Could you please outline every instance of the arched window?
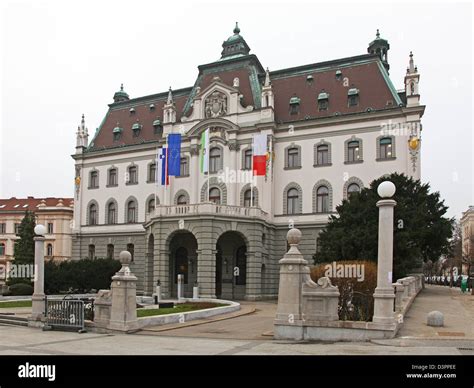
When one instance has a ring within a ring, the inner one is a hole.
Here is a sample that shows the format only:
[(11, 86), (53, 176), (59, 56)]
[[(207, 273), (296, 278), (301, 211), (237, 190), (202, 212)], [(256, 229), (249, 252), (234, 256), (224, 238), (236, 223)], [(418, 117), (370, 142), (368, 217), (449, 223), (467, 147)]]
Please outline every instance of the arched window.
[(49, 257), (53, 256), (53, 248), (52, 244), (47, 244), (47, 251), (46, 256), (50, 256)]
[(0, 243), (0, 256), (5, 256), (5, 245), (4, 243)]
[(297, 147), (291, 147), (287, 149), (287, 168), (295, 168), (300, 167), (299, 148)]
[(211, 188), (209, 192), (209, 201), (214, 203), (216, 204), (220, 204), (221, 202), (221, 193), (219, 189), (217, 188)]
[(115, 168), (111, 168), (108, 173), (108, 186), (117, 186), (118, 182), (117, 175), (117, 169)]
[(379, 158), (382, 159), (389, 159), (393, 157), (392, 148), (392, 138), (390, 137), (384, 137), (386, 138), (381, 138), (379, 141), (380, 153)]
[(217, 147), (214, 147), (210, 149), (209, 158), (209, 169), (211, 173), (215, 173), (219, 171), (221, 167), (222, 163), (222, 156), (221, 149)]
[(349, 141), (347, 144), (347, 162), (356, 162), (360, 160), (360, 144), (358, 140), (353, 140), (355, 141)]
[(149, 164), (148, 173), (148, 182), (152, 183), (156, 181), (156, 172), (157, 172), (156, 168), (156, 164), (157, 163), (153, 162)]
[(322, 144), (317, 147), (317, 164), (320, 165), (324, 165), (329, 164), (329, 146), (326, 144)]
[(110, 202), (107, 207), (107, 223), (110, 224), (115, 224), (117, 221), (117, 210), (115, 202)]
[(155, 209), (155, 198), (151, 198), (148, 202), (147, 207), (147, 212), (149, 213), (153, 213)]
[(112, 244), (108, 244), (107, 247), (107, 258), (109, 259), (113, 259), (114, 257), (114, 245)]
[(352, 183), (348, 186), (347, 191), (347, 196), (349, 197), (353, 194), (355, 193), (359, 193), (361, 189), (360, 190), (360, 186), (356, 183)]
[(177, 201), (177, 205), (186, 205), (187, 203), (187, 198), (185, 194), (182, 194), (178, 196)]
[(130, 243), (131, 244), (127, 244), (127, 248), (126, 249), (131, 255), (131, 260), (133, 263), (134, 259), (134, 244)]
[(94, 244), (90, 244), (88, 247), (88, 258), (90, 259), (94, 259), (96, 257), (95, 254), (95, 246)]
[(97, 209), (97, 205), (94, 203), (92, 203), (89, 207), (89, 225), (97, 225), (98, 221)]
[(297, 189), (296, 188), (292, 188), (288, 190), (287, 197), (287, 214), (297, 214), (299, 211), (299, 194)]
[(91, 170), (90, 177), (89, 188), (93, 189), (94, 188), (98, 188), (99, 186), (99, 176), (98, 171), (94, 171), (96, 170), (92, 171)]
[(128, 177), (127, 184), (137, 184), (138, 182), (138, 167), (133, 165), (128, 168)]
[(253, 191), (249, 189), (244, 192), (244, 207), (256, 206), (256, 202), (255, 193), (254, 189)]
[(136, 203), (134, 200), (130, 200), (127, 204), (127, 215), (126, 222), (129, 223), (133, 223), (137, 222), (137, 210)]
[(317, 190), (316, 206), (318, 214), (319, 213), (327, 213), (329, 210), (329, 191), (327, 187), (325, 186), (320, 186)]
[(250, 170), (252, 167), (252, 149), (248, 149), (244, 151), (244, 155), (243, 168), (245, 170)]
[(186, 157), (181, 157), (180, 162), (180, 176), (189, 176), (189, 167), (188, 158)]

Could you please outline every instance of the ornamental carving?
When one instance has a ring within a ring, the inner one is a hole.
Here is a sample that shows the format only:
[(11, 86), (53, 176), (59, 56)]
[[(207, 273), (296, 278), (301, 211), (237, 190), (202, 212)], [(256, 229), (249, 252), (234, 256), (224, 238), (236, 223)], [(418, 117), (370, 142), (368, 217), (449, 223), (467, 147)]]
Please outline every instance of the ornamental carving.
[(205, 101), (205, 118), (213, 118), (225, 115), (227, 114), (227, 97), (224, 93), (217, 91), (213, 91), (208, 97)]

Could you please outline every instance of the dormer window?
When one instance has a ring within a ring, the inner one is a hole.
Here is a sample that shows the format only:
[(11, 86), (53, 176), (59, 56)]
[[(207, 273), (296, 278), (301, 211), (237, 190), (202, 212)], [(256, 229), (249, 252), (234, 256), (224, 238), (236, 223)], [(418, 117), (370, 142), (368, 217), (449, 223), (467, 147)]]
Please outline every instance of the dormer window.
[(140, 134), (140, 130), (141, 132), (142, 125), (137, 122), (138, 123), (134, 123), (132, 127), (133, 135), (133, 137), (138, 137)]
[(149, 106), (149, 110), (151, 111), (155, 110), (155, 106), (152, 102)]
[(121, 138), (123, 129), (117, 124), (117, 125), (113, 130), (113, 137), (114, 141), (119, 141)]
[(306, 78), (306, 82), (311, 85), (312, 85), (314, 80), (313, 75), (308, 75)]
[(349, 107), (353, 106), (357, 106), (359, 103), (359, 90), (356, 88), (350, 88), (348, 92), (348, 105)]
[(300, 103), (301, 101), (299, 97), (295, 96), (294, 96), (290, 99), (289, 103), (290, 107), (290, 114), (298, 114), (300, 109)]
[(318, 98), (318, 107), (319, 111), (324, 111), (328, 109), (329, 101), (329, 93), (328, 93), (323, 90), (319, 93)]
[(132, 108), (134, 107), (130, 108), (129, 113), (132, 115), (136, 113), (134, 112), (136, 112), (134, 108)]
[(341, 70), (337, 70), (335, 74), (336, 81), (337, 79), (338, 81), (342, 79), (342, 72)]
[(162, 124), (160, 119), (157, 119), (153, 121), (154, 133), (156, 135), (162, 135), (163, 129)]

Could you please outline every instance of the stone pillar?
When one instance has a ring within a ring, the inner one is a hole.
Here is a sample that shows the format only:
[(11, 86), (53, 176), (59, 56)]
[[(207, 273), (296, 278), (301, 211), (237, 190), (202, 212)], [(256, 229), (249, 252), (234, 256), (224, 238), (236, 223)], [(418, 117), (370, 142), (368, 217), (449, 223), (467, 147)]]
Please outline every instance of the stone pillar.
[(44, 282), (44, 245), (46, 229), (43, 225), (39, 224), (35, 226), (34, 231), (36, 235), (34, 238), (35, 246), (34, 269), (34, 292), (32, 296), (32, 315), (29, 317), (30, 325), (35, 326), (35, 324), (44, 320), (45, 305)]
[(275, 338), (291, 338), (296, 340), (303, 339), (303, 317), (302, 284), (306, 273), (305, 268), (307, 264), (298, 248), (298, 243), (300, 242), (302, 234), (300, 230), (292, 228), (287, 234), (287, 240), (290, 245), (290, 249), (279, 262), (280, 266), (280, 277), (279, 284), (278, 303), (275, 324)]
[(125, 332), (132, 332), (138, 330), (138, 324), (136, 310), (136, 285), (137, 277), (132, 274), (129, 267), (131, 260), (131, 254), (127, 251), (122, 251), (119, 256), (122, 264), (122, 269), (112, 277), (111, 292), (111, 308), (109, 329)]
[[(377, 286), (374, 293), (374, 310), (373, 323), (391, 324), (394, 323), (394, 300), (395, 296), (392, 284), (393, 258), (393, 215), (396, 202), (391, 199), (383, 199), (376, 202), (379, 209), (378, 249), (377, 276)], [(378, 188), (378, 194), (383, 198), (391, 198), (395, 192), (395, 187), (393, 183), (388, 181), (383, 181)]]
[[(206, 246), (201, 249), (197, 251), (198, 255), (197, 266), (197, 280), (199, 285), (200, 295), (201, 298), (216, 298), (216, 290), (215, 286), (216, 278), (216, 250)], [(199, 246), (203, 245), (200, 242)]]
[(245, 300), (254, 300), (261, 299), (262, 291), (261, 287), (262, 281), (262, 257), (261, 250), (254, 252), (247, 252), (247, 274), (246, 293)]
[(191, 184), (192, 189), (190, 194), (191, 194), (190, 202), (193, 204), (196, 204), (200, 202), (200, 198), (199, 197), (200, 193), (200, 189), (199, 185), (201, 173), (200, 174), (199, 159), (199, 144), (191, 144), (190, 154), (191, 154), (190, 164)]

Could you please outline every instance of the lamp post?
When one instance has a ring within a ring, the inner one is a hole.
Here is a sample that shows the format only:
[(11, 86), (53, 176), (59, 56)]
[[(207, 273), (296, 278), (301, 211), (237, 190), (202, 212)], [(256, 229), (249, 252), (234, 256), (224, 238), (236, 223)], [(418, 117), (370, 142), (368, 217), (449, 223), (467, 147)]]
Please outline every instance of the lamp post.
[(374, 293), (374, 310), (373, 323), (391, 324), (394, 323), (394, 302), (395, 296), (392, 284), (393, 258), (393, 218), (396, 201), (390, 198), (395, 194), (396, 189), (394, 184), (389, 181), (384, 181), (378, 186), (377, 190), (378, 194), (382, 199), (377, 202), (377, 206), (379, 210), (378, 247), (377, 276), (377, 286)]
[(31, 321), (41, 321), (44, 317), (45, 304), (44, 283), (44, 245), (46, 230), (44, 225), (39, 224), (35, 226), (34, 231), (36, 235), (34, 238), (35, 244), (35, 254), (34, 261), (35, 265), (34, 278), (34, 292), (32, 296), (32, 314), (30, 318)]

